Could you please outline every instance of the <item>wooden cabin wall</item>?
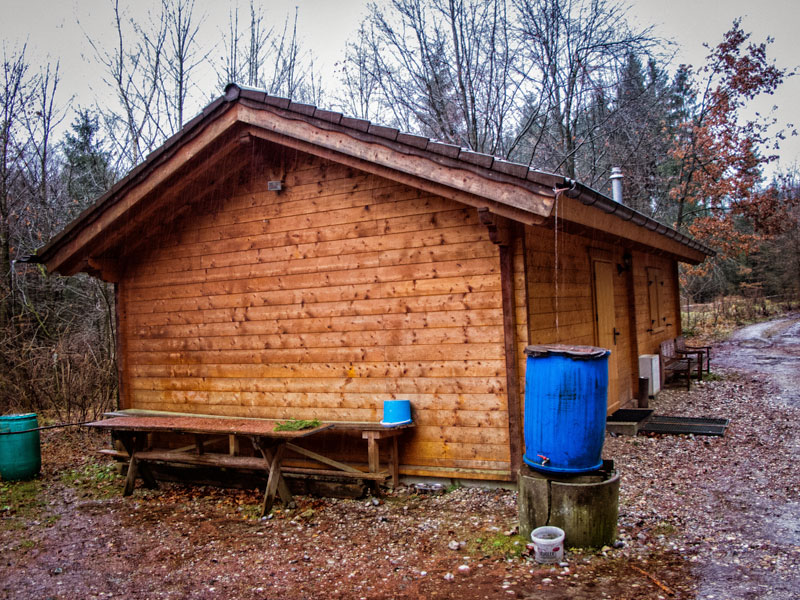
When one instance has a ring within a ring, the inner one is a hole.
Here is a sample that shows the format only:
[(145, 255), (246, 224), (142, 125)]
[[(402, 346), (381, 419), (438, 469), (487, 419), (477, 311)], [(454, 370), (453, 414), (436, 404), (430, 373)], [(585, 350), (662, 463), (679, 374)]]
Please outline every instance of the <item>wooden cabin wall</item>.
[[(154, 242), (147, 253), (129, 261), (120, 288), (126, 315), (121, 327), (126, 339), (125, 403), (127, 407), (232, 416), (379, 422), (384, 399), (411, 399), (415, 426), (401, 446), (401, 473), (411, 475), (508, 479), (510, 462), (499, 254), (472, 208), (305, 154), (275, 151), (263, 156), (249, 185), (231, 190), (221, 201), (181, 222), (172, 234)], [(269, 179), (283, 180), (283, 192), (266, 191)], [(527, 330), (524, 315), (516, 323)]]
[[(559, 231), (557, 237), (552, 222), (549, 226), (525, 227), (525, 237), (528, 285), (529, 327), (530, 344), (543, 344), (598, 345), (595, 320), (592, 262), (593, 256), (609, 259), (614, 264), (613, 290), (616, 327), (620, 332), (615, 346), (610, 348), (616, 354), (619, 386), (616, 397), (608, 397), (608, 413), (630, 403), (633, 396), (633, 379), (638, 376), (638, 365), (634, 366), (632, 358), (634, 348), (628, 277), (626, 273), (618, 274), (615, 265), (622, 262), (623, 247), (605, 241)], [(559, 263), (556, 269), (556, 255)]]
[[(638, 354), (658, 354), (660, 342), (680, 335), (681, 325), (679, 310), (679, 285), (675, 260), (668, 257), (644, 252), (633, 252), (633, 273), (636, 311), (635, 316), (638, 344)], [(660, 319), (651, 318), (653, 310), (652, 304), (654, 299), (651, 293), (651, 281), (654, 276), (659, 292), (656, 301), (659, 305)]]

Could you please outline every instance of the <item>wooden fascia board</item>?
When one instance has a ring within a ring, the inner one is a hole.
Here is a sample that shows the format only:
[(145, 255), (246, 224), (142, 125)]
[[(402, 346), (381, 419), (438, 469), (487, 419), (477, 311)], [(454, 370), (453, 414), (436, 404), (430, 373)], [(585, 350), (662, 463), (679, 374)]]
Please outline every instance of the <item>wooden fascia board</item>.
[(652, 248), (662, 251), (674, 256), (682, 261), (697, 265), (705, 260), (706, 256), (703, 252), (690, 248), (684, 244), (629, 221), (624, 221), (613, 215), (585, 205), (578, 200), (562, 194), (558, 201), (558, 218), (578, 225), (597, 230)]
[(250, 131), (256, 136), (369, 172), (476, 207), (487, 206), (494, 212), (524, 223), (539, 224), (550, 215), (555, 197), (534, 192), (521, 186), (484, 177), (469, 169), (446, 165), (421, 155), (405, 153), (381, 143), (360, 140), (340, 130), (319, 127), (304, 120), (285, 117), (268, 110), (257, 109), (240, 104), (240, 119), (255, 127)]
[(78, 271), (62, 272), (62, 267), (69, 262), (75, 262), (74, 258), (101, 236), (107, 227), (119, 219), (139, 202), (176, 172), (181, 167), (238, 121), (236, 110), (229, 110), (210, 122), (201, 133), (188, 141), (170, 156), (165, 158), (162, 164), (155, 166), (152, 171), (139, 182), (135, 184), (112, 203), (107, 203), (107, 207), (101, 208), (99, 213), (92, 222), (83, 227), (77, 228), (71, 239), (58, 247), (54, 255), (44, 262), (49, 273), (73, 274)]

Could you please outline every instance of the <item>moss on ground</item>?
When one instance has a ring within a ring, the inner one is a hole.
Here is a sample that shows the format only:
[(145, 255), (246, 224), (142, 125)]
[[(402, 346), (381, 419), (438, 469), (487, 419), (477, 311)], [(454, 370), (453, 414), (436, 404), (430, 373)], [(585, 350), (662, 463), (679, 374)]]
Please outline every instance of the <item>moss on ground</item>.
[(62, 483), (78, 490), (91, 497), (98, 499), (106, 499), (118, 495), (123, 478), (118, 472), (116, 465), (112, 463), (102, 463), (93, 461), (76, 468), (63, 471), (60, 476)]

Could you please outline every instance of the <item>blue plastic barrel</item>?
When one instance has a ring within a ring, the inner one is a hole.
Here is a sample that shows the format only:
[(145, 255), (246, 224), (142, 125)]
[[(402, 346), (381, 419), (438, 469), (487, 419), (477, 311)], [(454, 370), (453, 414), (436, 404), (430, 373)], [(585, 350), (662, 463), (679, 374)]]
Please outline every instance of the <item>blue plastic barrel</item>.
[[(40, 434), (38, 430), (9, 435), (0, 435), (0, 477), (4, 480), (16, 480), (29, 479), (37, 475), (41, 468)], [(33, 413), (0, 416), (0, 433), (26, 431), (38, 427), (37, 415)]]
[(523, 459), (526, 464), (539, 471), (558, 473), (584, 473), (602, 468), (602, 452), (606, 424), (609, 350), (588, 346), (547, 345), (527, 347), (524, 432), (526, 450)]

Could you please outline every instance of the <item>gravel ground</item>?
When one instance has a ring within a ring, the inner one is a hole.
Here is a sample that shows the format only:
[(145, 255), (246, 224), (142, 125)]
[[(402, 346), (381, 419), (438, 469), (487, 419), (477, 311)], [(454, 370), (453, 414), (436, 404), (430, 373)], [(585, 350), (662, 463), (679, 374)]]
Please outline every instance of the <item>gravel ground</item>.
[(26, 487), (34, 490), (22, 500), (23, 484), (0, 484), (0, 598), (283, 598), (727, 598), (794, 599), (800, 589), (800, 487), (796, 406), (774, 400), (782, 392), (763, 376), (721, 370), (721, 379), (696, 385), (692, 391), (664, 391), (653, 406), (659, 414), (730, 418), (725, 437), (681, 436), (607, 437), (603, 456), (614, 459), (622, 477), (620, 504), (620, 538), (616, 546), (595, 551), (570, 549), (562, 566), (539, 566), (526, 557), (525, 541), (513, 534), (516, 523), (516, 493), (505, 490), (459, 488), (437, 496), (403, 488), (380, 499), (341, 500), (300, 497), (294, 510), (277, 510), (269, 520), (256, 519), (258, 492), (167, 484), (157, 491), (137, 489), (133, 497), (120, 498), (122, 480), (89, 451), (102, 445), (102, 437), (43, 432), (44, 474)]

